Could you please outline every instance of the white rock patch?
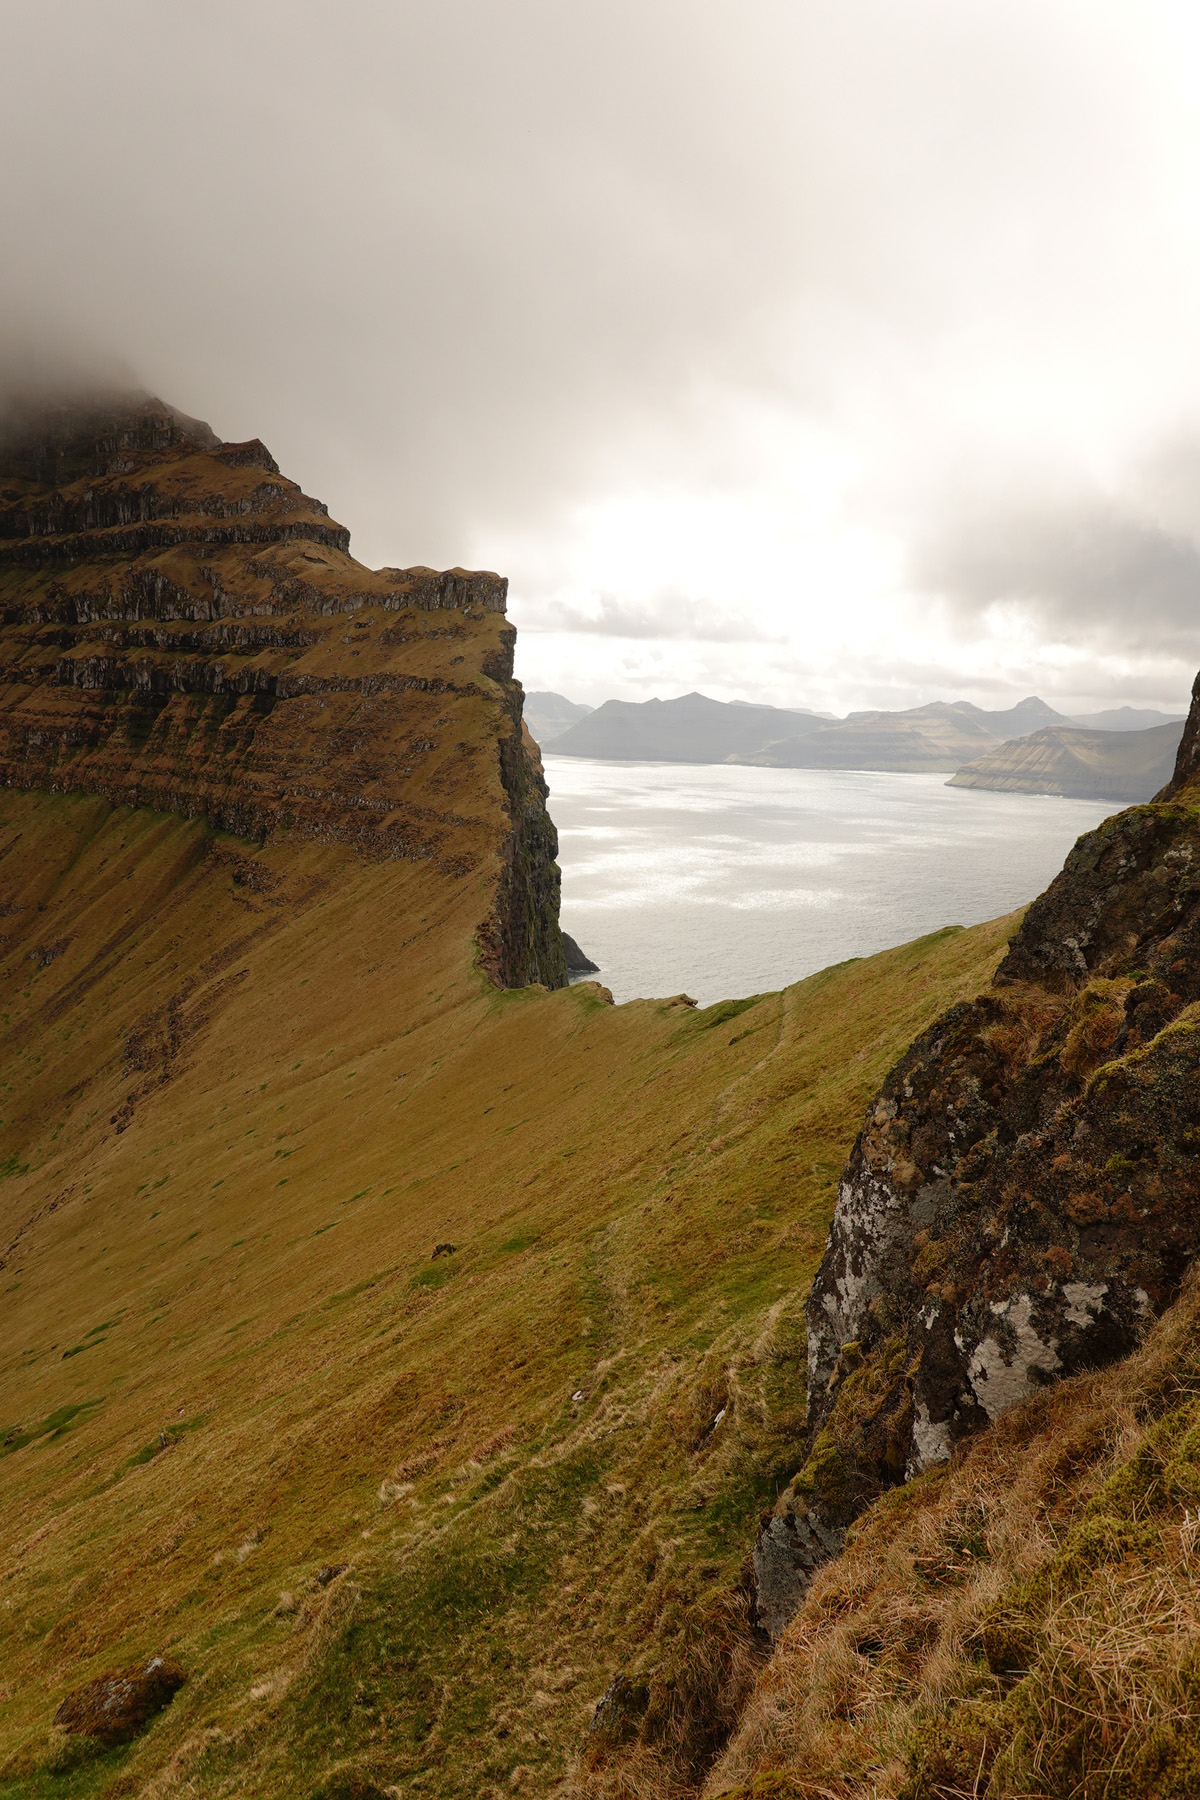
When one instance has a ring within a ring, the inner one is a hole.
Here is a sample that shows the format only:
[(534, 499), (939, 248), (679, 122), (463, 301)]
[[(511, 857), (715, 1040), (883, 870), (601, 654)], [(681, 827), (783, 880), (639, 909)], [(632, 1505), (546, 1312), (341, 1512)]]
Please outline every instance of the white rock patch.
[(990, 1311), (1007, 1324), (1016, 1339), (1016, 1349), (1008, 1354), (996, 1338), (989, 1336), (982, 1339), (973, 1354), (968, 1369), (968, 1376), (976, 1396), (992, 1421), (1029, 1395), (1034, 1385), (1029, 1373), (1035, 1369), (1048, 1374), (1061, 1367), (1055, 1344), (1041, 1340), (1031, 1323), (1032, 1301), (1028, 1294), (1020, 1293), (1003, 1302), (992, 1303)]
[(1090, 1284), (1079, 1282), (1065, 1283), (1062, 1291), (1067, 1303), (1065, 1318), (1069, 1323), (1084, 1327), (1090, 1325), (1101, 1309), (1103, 1298), (1108, 1291), (1108, 1283)]
[(935, 1423), (923, 1401), (917, 1400), (912, 1429), (912, 1446), (906, 1465), (906, 1478), (910, 1479), (934, 1463), (946, 1460), (950, 1453), (950, 1422)]

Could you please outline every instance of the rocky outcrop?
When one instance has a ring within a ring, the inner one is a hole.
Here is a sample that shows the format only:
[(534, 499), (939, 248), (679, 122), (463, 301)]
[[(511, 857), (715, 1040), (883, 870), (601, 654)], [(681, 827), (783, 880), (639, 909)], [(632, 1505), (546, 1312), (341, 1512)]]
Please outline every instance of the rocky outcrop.
[(513, 707), (514, 730), (501, 741), (501, 768), (511, 825), (502, 850), (503, 862), (498, 901), (488, 928), (480, 936), (484, 965), (503, 986), (539, 981), (552, 988), (567, 982), (567, 966), (558, 922), (561, 878), (557, 863), (558, 835), (545, 805), (549, 794), (536, 744), (522, 726), (518, 734), (519, 700)]
[(791, 1548), (792, 1592), (798, 1596), (822, 1549), (879, 1493), (926, 1468), (1041, 1385), (1121, 1357), (1174, 1298), (1200, 1244), (1200, 794), (1191, 785), (1196, 705), (1168, 800), (1123, 812), (1080, 840), (1054, 883), (1030, 908), (987, 994), (951, 1010), (909, 1048), (876, 1095), (844, 1173), (829, 1241), (807, 1306), (809, 1455), (758, 1547), (763, 1558)]
[(1200, 673), (1193, 686), (1190, 710), (1184, 726), (1171, 778), (1161, 791), (1154, 796), (1159, 801), (1171, 799), (1185, 787), (1200, 778)]
[(107, 1747), (130, 1742), (144, 1730), (152, 1718), (164, 1709), (187, 1680), (186, 1672), (174, 1659), (155, 1655), (143, 1663), (95, 1679), (67, 1696), (56, 1712), (54, 1723), (68, 1733), (84, 1735)]
[(503, 619), (507, 582), (487, 571), (364, 568), (348, 555), (348, 532), (284, 476), (259, 440), (231, 444), (153, 399), (34, 409), (8, 417), (0, 445), (0, 784), (98, 794), (116, 804), (202, 815), (218, 828), (259, 842), (282, 833), (344, 844), (371, 858), (428, 860), (453, 880), (491, 869), (492, 904), (479, 929), (483, 966), (501, 983), (562, 985), (567, 978), (558, 931), (557, 846), (536, 751), (521, 733), (521, 691), (511, 672), (515, 632)]
[(562, 938), (567, 967), (570, 974), (579, 974), (598, 973), (600, 966), (593, 962), (571, 936), (564, 932)]

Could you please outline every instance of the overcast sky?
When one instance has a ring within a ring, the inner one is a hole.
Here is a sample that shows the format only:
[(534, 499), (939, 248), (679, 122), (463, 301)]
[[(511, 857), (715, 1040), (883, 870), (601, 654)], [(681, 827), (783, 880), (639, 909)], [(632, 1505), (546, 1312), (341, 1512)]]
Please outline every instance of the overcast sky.
[(352, 531), (352, 551), (370, 564), (484, 565), (509, 574), (523, 680), (590, 701), (687, 691), (833, 709), (961, 697), (1001, 706), (1032, 691), (1071, 711), (1119, 702), (1179, 706), (1200, 661), (1200, 7), (1188, 0), (333, 0), (0, 0), (6, 82), (0, 117), (0, 324), (9, 358), (121, 359), (152, 389), (231, 438), (254, 435)]

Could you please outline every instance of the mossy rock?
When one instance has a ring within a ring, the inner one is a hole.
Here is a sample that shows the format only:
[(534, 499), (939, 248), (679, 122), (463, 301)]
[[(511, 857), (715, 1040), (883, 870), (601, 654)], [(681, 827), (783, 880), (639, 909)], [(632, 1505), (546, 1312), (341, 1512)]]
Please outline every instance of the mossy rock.
[(798, 1501), (806, 1507), (834, 1512), (844, 1504), (849, 1492), (849, 1480), (833, 1430), (827, 1425), (818, 1435), (803, 1468), (794, 1480), (793, 1489)]
[(186, 1671), (171, 1657), (154, 1656), (143, 1663), (100, 1676), (69, 1694), (56, 1711), (54, 1724), (68, 1734), (97, 1739), (107, 1746), (128, 1743), (138, 1736), (164, 1707), (168, 1706), (187, 1679)]
[(596, 1707), (589, 1735), (593, 1742), (610, 1746), (626, 1742), (637, 1735), (650, 1703), (650, 1689), (644, 1680), (619, 1672), (613, 1679)]

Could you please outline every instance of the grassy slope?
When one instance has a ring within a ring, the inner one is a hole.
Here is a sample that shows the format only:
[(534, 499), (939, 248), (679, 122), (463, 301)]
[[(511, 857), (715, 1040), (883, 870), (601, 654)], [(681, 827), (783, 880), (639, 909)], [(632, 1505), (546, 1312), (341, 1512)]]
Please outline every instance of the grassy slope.
[(704, 1792), (741, 1800), (1139, 1800), (1191, 1800), (1200, 1790), (1200, 1400), (1200, 1289), (1194, 1278), (1135, 1355), (1101, 1373), (1063, 1383), (1009, 1414), (952, 1460), (893, 1493), (862, 1517), (843, 1556), (823, 1569), (760, 1681), (731, 1744), (711, 1773)]
[[(284, 842), (257, 853), (180, 819), (110, 810), (102, 801), (7, 794), (2, 802), (0, 1016), (5, 1045), (0, 1197), (0, 1602), (1, 1794), (308, 1794), (342, 1765), (418, 1793), (478, 1795), (492, 1786), (554, 1787), (578, 1752), (594, 1702), (617, 1667), (657, 1667), (666, 1730), (699, 1768), (708, 1750), (681, 1700), (696, 1622), (739, 1618), (738, 1577), (761, 1505), (791, 1467), (803, 1393), (801, 1302), (824, 1239), (836, 1177), (869, 1094), (903, 1046), (949, 1001), (985, 983), (1006, 937), (1006, 923), (951, 933), (828, 972), (750, 1005), (696, 1011), (678, 1001), (606, 1006), (595, 990), (497, 992), (472, 967), (480, 893), (418, 864), (366, 865), (346, 852)], [(63, 1693), (91, 1675), (170, 1645), (192, 1671), (189, 1686), (137, 1746), (65, 1773), (47, 1726)], [(323, 1588), (314, 1574), (333, 1562), (350, 1568)]]

